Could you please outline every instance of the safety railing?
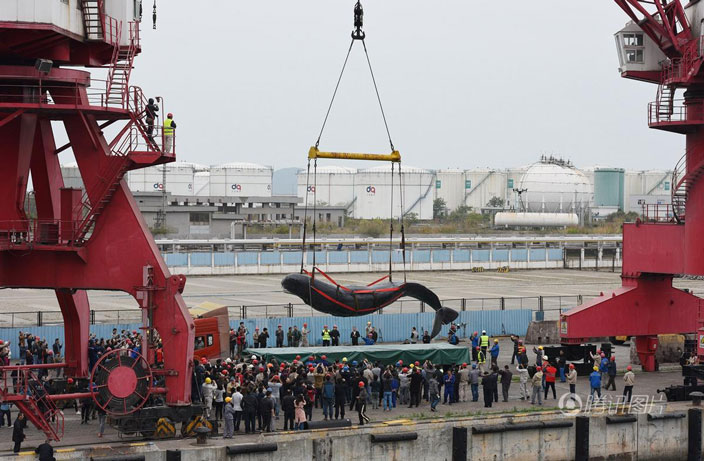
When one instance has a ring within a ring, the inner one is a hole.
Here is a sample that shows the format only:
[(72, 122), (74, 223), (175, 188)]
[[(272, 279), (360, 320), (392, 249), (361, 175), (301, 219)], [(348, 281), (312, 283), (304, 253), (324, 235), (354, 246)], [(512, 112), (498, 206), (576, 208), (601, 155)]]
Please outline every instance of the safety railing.
[(673, 212), (673, 208), (671, 204), (642, 204), (642, 217), (647, 222), (674, 222), (675, 216)]
[(671, 60), (663, 66), (662, 75), (662, 82), (669, 83), (678, 81), (682, 81), (690, 77), (695, 68), (697, 61), (701, 59), (703, 42), (701, 36), (688, 43), (684, 49), (682, 57)]
[(30, 246), (53, 246), (65, 244), (73, 240), (76, 234), (78, 223), (74, 221), (50, 220), (17, 220), (13, 221), (0, 221), (0, 249), (4, 250)]
[(105, 88), (107, 84), (106, 80), (91, 78), (86, 86), (86, 79), (65, 80), (60, 83), (52, 83), (40, 81), (36, 84), (27, 84), (5, 83), (4, 80), (16, 79), (16, 76), (0, 75), (0, 107), (21, 108), (23, 104), (51, 108), (71, 108), (126, 109), (127, 104), (108, 100), (104, 89), (99, 89), (98, 86)]
[(102, 14), (102, 19), (103, 33), (105, 42), (116, 47), (119, 47), (120, 38), (121, 34), (122, 23), (116, 19), (106, 14)]

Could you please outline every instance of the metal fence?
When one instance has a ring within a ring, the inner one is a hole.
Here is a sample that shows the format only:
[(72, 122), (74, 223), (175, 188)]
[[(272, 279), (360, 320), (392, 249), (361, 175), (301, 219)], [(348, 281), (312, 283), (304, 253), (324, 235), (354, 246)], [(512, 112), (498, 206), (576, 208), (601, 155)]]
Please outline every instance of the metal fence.
[[(541, 318), (547, 320), (557, 320), (561, 312), (581, 304), (584, 300), (598, 295), (585, 295), (560, 296), (505, 297), (483, 298), (454, 298), (442, 300), (443, 305), (459, 311), (528, 310), (534, 312), (542, 312)], [(312, 317), (327, 316), (305, 304), (286, 303), (282, 304), (233, 305), (227, 306), (231, 320), (242, 320), (250, 318), (271, 318), (308, 316)], [(61, 311), (33, 311), (29, 312), (16, 312), (0, 313), (0, 327), (41, 326), (63, 324), (63, 317)], [(138, 309), (91, 310), (91, 324), (125, 324), (140, 323), (142, 319), (142, 311)], [(375, 315), (433, 312), (431, 308), (416, 300), (401, 300), (379, 311)]]

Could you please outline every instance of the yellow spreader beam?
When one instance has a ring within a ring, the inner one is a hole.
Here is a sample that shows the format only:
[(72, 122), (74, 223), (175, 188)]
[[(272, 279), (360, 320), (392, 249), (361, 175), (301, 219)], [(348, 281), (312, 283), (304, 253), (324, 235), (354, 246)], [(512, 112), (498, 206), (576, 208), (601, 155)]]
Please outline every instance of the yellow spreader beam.
[(332, 159), (360, 160), (379, 161), (387, 161), (400, 163), (401, 160), (400, 152), (395, 150), (389, 154), (376, 154), (354, 153), (328, 152), (321, 152), (314, 146), (310, 148), (308, 158), (311, 159), (323, 158)]

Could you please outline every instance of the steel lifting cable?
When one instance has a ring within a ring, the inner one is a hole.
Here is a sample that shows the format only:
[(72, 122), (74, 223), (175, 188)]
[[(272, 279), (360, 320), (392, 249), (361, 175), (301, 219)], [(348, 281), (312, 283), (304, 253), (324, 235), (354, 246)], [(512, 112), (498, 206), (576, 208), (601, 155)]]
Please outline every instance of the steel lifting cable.
[(390, 215), (389, 222), (390, 226), (389, 233), (390, 231), (389, 244), (389, 273), (388, 277), (390, 282), (392, 282), (392, 270), (393, 248), (393, 220), (394, 208), (393, 204), (394, 190), (394, 164), (392, 161), (391, 166), (391, 183), (390, 206)]
[(301, 261), (300, 274), (304, 273), (304, 266), (306, 242), (307, 225), (308, 203), (308, 197), (310, 186), (310, 160), (309, 158), (307, 166), (306, 185), (304, 213), (302, 240), (301, 257)]
[(354, 37), (351, 42), (339, 76), (328, 108), (317, 140), (315, 144), (316, 149), (318, 147), (330, 113), (343, 75), (350, 55), (350, 53), (355, 41)]
[(401, 168), (401, 164), (399, 161), (399, 186), (400, 208), (399, 218), (400, 226), (401, 237), (401, 241), (400, 245), (402, 253), (403, 269), (404, 283), (406, 283), (406, 252), (405, 235), (404, 218), (405, 212), (404, 193), (403, 178)]
[(313, 207), (313, 220), (312, 224), (313, 234), (313, 245), (312, 278), (314, 278), (315, 271), (316, 265), (316, 255), (317, 251), (316, 246), (317, 240), (316, 236), (317, 210), (317, 157), (314, 161), (314, 175), (313, 198), (314, 202)]
[(395, 151), (394, 146), (390, 134), (387, 121), (381, 100), (377, 84), (375, 78), (370, 60), (367, 49), (366, 44), (364, 39), (361, 39), (367, 61), (370, 72), (374, 86), (377, 98), (382, 116), (390, 145), (392, 151)]

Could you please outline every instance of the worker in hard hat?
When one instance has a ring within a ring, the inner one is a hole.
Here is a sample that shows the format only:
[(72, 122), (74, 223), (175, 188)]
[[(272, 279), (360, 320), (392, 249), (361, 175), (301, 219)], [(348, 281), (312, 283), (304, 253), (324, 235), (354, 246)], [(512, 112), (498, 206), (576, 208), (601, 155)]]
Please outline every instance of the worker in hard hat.
[(601, 399), (601, 387), (602, 377), (598, 366), (594, 366), (593, 371), (590, 375), (590, 396), (592, 399), (595, 392)]
[(206, 406), (205, 410), (205, 414), (206, 418), (210, 419), (212, 410), (214, 391), (216, 389), (216, 385), (212, 383), (212, 378), (206, 377), (204, 382), (201, 388), (204, 402)]
[(536, 366), (540, 366), (542, 363), (542, 358), (544, 355), (544, 350), (543, 346), (538, 346), (537, 348), (533, 346), (533, 351), (536, 355)]
[(168, 112), (167, 117), (164, 121), (163, 128), (163, 153), (171, 153), (173, 148), (176, 125), (175, 121), (173, 119), (173, 114)]
[(571, 399), (576, 401), (576, 389), (577, 377), (578, 375), (576, 370), (574, 364), (570, 363), (569, 366), (569, 370), (566, 377), (570, 389)]
[(332, 346), (339, 346), (340, 333), (337, 325), (333, 325), (333, 329), (330, 333), (332, 344)]
[(489, 337), (486, 332), (486, 330), (482, 330), (482, 333), (480, 337), (480, 343), (481, 351), (483, 352), (484, 356), (485, 357), (486, 357), (488, 346), (489, 348)]
[(623, 394), (625, 402), (630, 404), (632, 396), (632, 392), (635, 381), (635, 375), (632, 370), (632, 366), (628, 364), (627, 371), (624, 375), (624, 382), (625, 384)]
[(531, 379), (532, 387), (531, 402), (532, 406), (536, 404), (536, 400), (537, 398), (538, 405), (542, 405), (542, 390), (543, 374), (541, 365), (536, 367), (536, 372)]
[(330, 346), (331, 342), (331, 335), (327, 325), (324, 325), (322, 332), (321, 331), (322, 343), (323, 347), (327, 347)]
[(484, 352), (482, 351), (480, 346), (477, 346), (476, 351), (477, 349), (477, 364), (480, 371), (480, 374), (483, 376), (485, 369), (486, 360)]
[(300, 335), (301, 347), (307, 347), (309, 346), (308, 335), (310, 331), (309, 331), (307, 323), (303, 323), (302, 329), (300, 331)]
[(477, 331), (474, 331), (470, 338), (471, 342), (472, 357), (472, 361), (476, 362), (477, 360), (477, 349), (480, 345), (480, 341), (479, 336)]
[(494, 343), (490, 350), (492, 368), (497, 365), (497, 363), (500, 351), (499, 341), (498, 339), (494, 339)]
[(234, 434), (234, 426), (235, 410), (232, 404), (232, 397), (226, 397), (225, 400), (224, 412), (224, 416), (225, 424), (223, 434), (223, 438), (226, 439), (232, 438)]

